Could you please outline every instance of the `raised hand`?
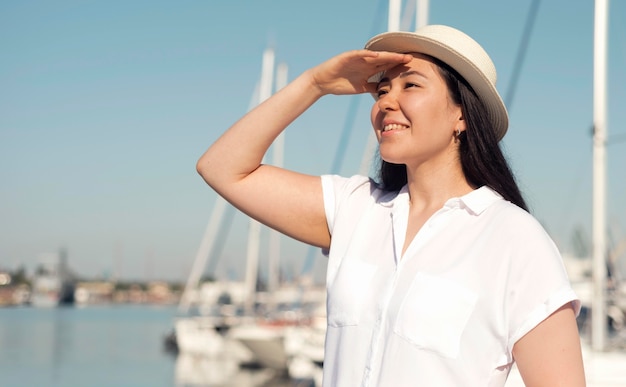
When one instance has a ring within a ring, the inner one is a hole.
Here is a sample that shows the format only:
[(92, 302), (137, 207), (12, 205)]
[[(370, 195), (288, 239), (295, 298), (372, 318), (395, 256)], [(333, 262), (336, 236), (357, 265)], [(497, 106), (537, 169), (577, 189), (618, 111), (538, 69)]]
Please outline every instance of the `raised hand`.
[(345, 52), (334, 57), (319, 65), (308, 70), (312, 79), (313, 84), (317, 87), (322, 95), (327, 94), (333, 94), (337, 95), (348, 94), (354, 94), (370, 92), (374, 92), (376, 85), (368, 82), (368, 79), (379, 72), (387, 70), (398, 65), (410, 62), (413, 56), (407, 54), (387, 52), (379, 52), (366, 50), (362, 49)]

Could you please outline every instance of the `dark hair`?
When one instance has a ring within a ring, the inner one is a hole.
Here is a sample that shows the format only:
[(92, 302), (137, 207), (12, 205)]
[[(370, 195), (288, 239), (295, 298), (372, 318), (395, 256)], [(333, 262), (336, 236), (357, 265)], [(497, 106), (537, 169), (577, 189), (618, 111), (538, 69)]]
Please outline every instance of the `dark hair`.
[[(448, 65), (435, 58), (430, 59), (438, 66), (440, 74), (446, 82), (452, 101), (461, 106), (462, 112), (466, 125), (466, 130), (460, 134), (459, 154), (463, 172), (470, 185), (477, 187), (485, 185), (499, 193), (505, 199), (528, 211), (528, 209), (511, 170), (501, 149), (492, 124), (487, 115), (487, 110), (467, 81)], [(380, 159), (380, 164), (378, 176), (383, 189), (391, 191), (399, 191), (407, 182), (406, 164), (393, 164)]]

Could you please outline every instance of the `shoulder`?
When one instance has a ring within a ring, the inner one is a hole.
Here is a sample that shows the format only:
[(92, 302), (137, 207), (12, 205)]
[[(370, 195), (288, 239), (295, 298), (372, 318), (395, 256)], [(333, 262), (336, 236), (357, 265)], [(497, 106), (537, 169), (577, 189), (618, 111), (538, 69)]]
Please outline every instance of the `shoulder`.
[(469, 218), (477, 231), (481, 230), (478, 238), (487, 238), (491, 245), (498, 246), (501, 252), (511, 256), (527, 255), (536, 256), (543, 256), (547, 254), (554, 256), (560, 256), (555, 244), (551, 237), (541, 223), (531, 213), (504, 199), (495, 191), (487, 187), (482, 187), (461, 198), (463, 204), (470, 214)]
[(375, 207), (380, 207), (379, 204), (389, 202), (398, 195), (398, 192), (391, 192), (382, 190), (378, 184), (370, 178), (365, 176), (357, 175), (349, 177), (344, 177), (336, 175), (322, 175), (322, 185), (325, 211), (329, 230), (333, 233), (335, 226), (335, 222), (339, 219), (348, 220), (352, 225), (362, 214)]
[(397, 192), (391, 192), (383, 190), (374, 180), (366, 176), (360, 175), (354, 175), (349, 177), (345, 177), (337, 175), (322, 175), (322, 184), (324, 192), (324, 196), (332, 195), (335, 199), (335, 201), (340, 202), (348, 198), (352, 200), (359, 198), (371, 198), (377, 201), (386, 200), (397, 195)]
[(368, 185), (373, 183), (370, 178), (360, 175), (354, 175), (350, 177), (346, 177), (338, 175), (333, 175), (330, 174), (326, 175), (322, 175), (321, 177), (323, 185), (331, 187), (336, 190), (343, 190), (347, 189), (351, 190), (356, 189), (365, 185)]
[(550, 240), (551, 243), (551, 238), (542, 224), (530, 213), (514, 204), (504, 200), (501, 200), (493, 206), (490, 210), (495, 225), (500, 226), (505, 229), (516, 235), (515, 240), (527, 240), (531, 239)]
[(527, 211), (506, 200), (500, 194), (488, 187), (484, 186), (461, 198), (466, 208), (484, 222), (491, 224), (497, 230), (504, 233), (511, 233), (517, 240), (532, 236), (547, 236), (547, 232), (537, 219)]

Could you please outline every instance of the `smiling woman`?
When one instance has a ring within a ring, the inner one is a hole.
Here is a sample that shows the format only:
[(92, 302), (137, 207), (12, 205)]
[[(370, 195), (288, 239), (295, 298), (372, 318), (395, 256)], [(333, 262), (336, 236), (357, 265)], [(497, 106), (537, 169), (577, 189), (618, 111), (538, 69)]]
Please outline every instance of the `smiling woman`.
[[(328, 255), (328, 311), (324, 366), (324, 386), (450, 385), (503, 386), (515, 361), (528, 386), (585, 385), (579, 338), (575, 318), (581, 306), (569, 283), (559, 252), (541, 225), (526, 210), (526, 206), (498, 143), (508, 129), (508, 113), (495, 87), (496, 71), (487, 53), (471, 37), (449, 26), (431, 25), (412, 33), (384, 33), (371, 39), (364, 50), (349, 51), (308, 70), (234, 124), (201, 156), (196, 168), (210, 186), (246, 214), (294, 238), (322, 248)], [(262, 164), (265, 152), (284, 129), (324, 95), (368, 93), (376, 95), (370, 118), (378, 139), (381, 162), (378, 182), (360, 175), (347, 178), (334, 175), (312, 176)]]

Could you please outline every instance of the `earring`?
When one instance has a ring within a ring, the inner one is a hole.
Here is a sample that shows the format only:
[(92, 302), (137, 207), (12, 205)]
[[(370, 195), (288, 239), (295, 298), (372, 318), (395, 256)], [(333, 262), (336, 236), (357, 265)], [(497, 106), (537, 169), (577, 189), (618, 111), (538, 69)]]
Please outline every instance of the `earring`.
[(457, 128), (457, 138), (460, 137), (461, 132), (459, 128)]

